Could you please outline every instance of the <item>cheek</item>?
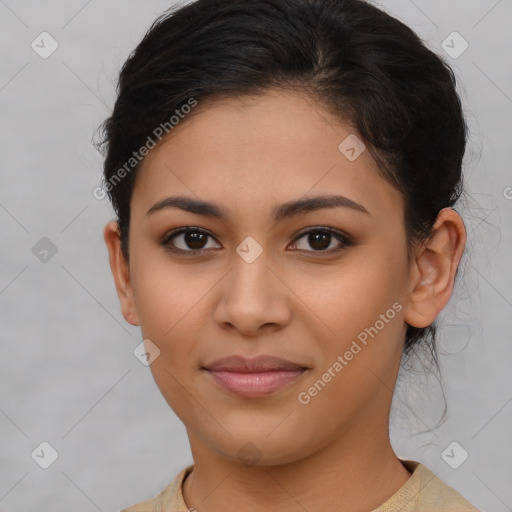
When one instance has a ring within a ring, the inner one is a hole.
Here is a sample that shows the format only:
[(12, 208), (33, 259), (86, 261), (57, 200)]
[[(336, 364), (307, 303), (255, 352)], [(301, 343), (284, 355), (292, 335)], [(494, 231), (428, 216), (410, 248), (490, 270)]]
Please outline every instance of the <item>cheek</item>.
[[(196, 267), (186, 264), (176, 265), (158, 251), (148, 250), (145, 256), (135, 260), (133, 264), (132, 279), (135, 301), (143, 335), (150, 338), (154, 337), (163, 341), (170, 337), (175, 337), (182, 324), (189, 322), (189, 317), (195, 315), (197, 307), (208, 291), (215, 283), (215, 277), (211, 272), (201, 271)], [(150, 255), (155, 251), (157, 255)]]
[[(407, 277), (404, 267), (405, 261), (400, 253), (390, 254), (370, 255), (360, 252), (336, 267), (303, 275), (300, 279), (295, 279), (294, 291), (310, 309), (309, 317), (313, 311), (317, 320), (321, 320), (325, 327), (325, 332), (333, 338), (346, 341), (355, 337), (358, 333), (371, 326), (397, 302), (402, 299)], [(395, 318), (397, 312), (395, 307), (388, 316)]]
[(143, 337), (148, 338), (159, 348), (159, 354), (150, 367), (155, 382), (166, 401), (182, 420), (186, 421), (191, 396), (196, 395), (195, 380), (199, 374), (200, 355), (201, 347), (199, 341), (205, 338), (201, 331), (209, 314), (206, 301), (201, 301), (208, 289), (198, 283), (182, 283), (174, 279), (157, 278), (153, 275), (148, 275), (143, 286), (139, 286), (139, 315)]
[(315, 385), (318, 379), (329, 382), (315, 403), (314, 408), (328, 407), (329, 401), (341, 407), (357, 407), (386, 389), (375, 375), (380, 376), (392, 389), (394, 373), (401, 356), (403, 325), (403, 299), (402, 290), (406, 281), (405, 262), (400, 252), (381, 252), (378, 258), (373, 254), (361, 254), (340, 266), (319, 282), (318, 275), (303, 281), (296, 294), (305, 294), (310, 291), (305, 301), (316, 316), (307, 315), (312, 319), (309, 328), (318, 350), (319, 364), (308, 385)]
[(320, 293), (310, 294), (311, 301), (307, 305), (318, 314), (326, 328), (322, 328), (315, 317), (309, 328), (316, 347), (318, 364), (310, 378), (301, 388), (301, 404), (307, 403), (302, 410), (309, 418), (323, 417), (323, 428), (335, 432), (339, 425), (356, 416), (370, 404), (385, 403), (394, 384), (395, 373), (401, 358), (403, 319), (403, 307), (400, 301), (398, 275), (381, 272), (380, 268), (367, 268), (358, 272), (340, 272), (337, 277), (325, 282)]

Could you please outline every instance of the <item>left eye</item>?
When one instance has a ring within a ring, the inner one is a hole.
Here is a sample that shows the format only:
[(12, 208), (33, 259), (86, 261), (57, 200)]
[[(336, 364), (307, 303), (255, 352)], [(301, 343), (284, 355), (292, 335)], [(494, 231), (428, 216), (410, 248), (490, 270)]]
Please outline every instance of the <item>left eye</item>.
[[(347, 237), (329, 228), (315, 228), (304, 233), (294, 240), (306, 239), (308, 245), (314, 249), (308, 252), (330, 252), (337, 249), (333, 249), (327, 250), (335, 238), (339, 242), (341, 246), (339, 249), (351, 245), (351, 240)], [(309, 251), (307, 249), (301, 249), (296, 242), (293, 245), (296, 249)]]

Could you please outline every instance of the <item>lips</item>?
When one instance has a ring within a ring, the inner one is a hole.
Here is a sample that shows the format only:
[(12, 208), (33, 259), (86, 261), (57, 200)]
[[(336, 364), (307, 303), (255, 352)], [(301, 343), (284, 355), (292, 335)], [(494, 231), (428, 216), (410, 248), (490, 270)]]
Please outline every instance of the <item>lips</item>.
[(242, 373), (255, 373), (281, 370), (284, 371), (294, 371), (308, 368), (302, 365), (283, 359), (277, 357), (261, 355), (251, 359), (235, 355), (219, 359), (209, 364), (205, 365), (205, 369), (212, 371), (228, 371)]
[(276, 357), (263, 355), (251, 359), (236, 355), (219, 359), (202, 367), (213, 379), (222, 388), (235, 395), (250, 398), (262, 397), (271, 394), (292, 384), (306, 372), (308, 367), (291, 361)]

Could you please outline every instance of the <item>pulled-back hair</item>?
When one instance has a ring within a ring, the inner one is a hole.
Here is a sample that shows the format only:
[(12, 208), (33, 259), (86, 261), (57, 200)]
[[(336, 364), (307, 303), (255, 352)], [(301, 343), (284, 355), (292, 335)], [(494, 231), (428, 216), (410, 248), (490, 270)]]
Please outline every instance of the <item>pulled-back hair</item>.
[[(409, 255), (414, 244), (427, 240), (440, 209), (454, 205), (462, 193), (462, 162), (466, 145), (467, 129), (453, 71), (440, 57), (426, 47), (415, 33), (401, 22), (366, 1), (357, 0), (198, 0), (189, 4), (172, 8), (155, 21), (121, 69), (117, 91), (118, 95), (112, 115), (102, 124), (102, 140), (97, 146), (105, 150), (104, 184), (117, 216), (123, 254), (128, 261), (128, 237), (130, 221), (130, 203), (138, 166), (114, 183), (112, 179), (155, 130), (193, 99), (198, 102), (208, 97), (258, 95), (272, 89), (289, 89), (306, 93), (355, 130), (373, 157), (381, 174), (402, 193), (405, 206), (404, 217)], [(422, 340), (435, 353), (436, 325), (423, 328), (407, 326), (405, 353)]]

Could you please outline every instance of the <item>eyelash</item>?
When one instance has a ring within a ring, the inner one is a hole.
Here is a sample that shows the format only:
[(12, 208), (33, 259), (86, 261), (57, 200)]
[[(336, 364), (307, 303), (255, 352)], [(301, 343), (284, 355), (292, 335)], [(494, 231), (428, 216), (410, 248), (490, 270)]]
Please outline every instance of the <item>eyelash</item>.
[[(328, 254), (340, 252), (349, 247), (355, 245), (354, 239), (353, 238), (330, 227), (319, 226), (317, 227), (309, 228), (299, 233), (292, 242), (293, 245), (301, 238), (312, 233), (324, 233), (332, 236), (337, 240), (342, 243), (342, 247), (336, 249), (324, 250), (298, 250), (299, 252), (303, 252), (321, 254)], [(190, 227), (185, 227), (177, 229), (166, 235), (160, 243), (165, 249), (173, 253), (182, 254), (187, 256), (200, 255), (210, 251), (210, 249), (189, 250), (185, 250), (170, 246), (170, 240), (181, 234), (192, 233), (198, 233), (203, 234), (215, 240), (215, 238), (206, 231), (200, 228)]]

